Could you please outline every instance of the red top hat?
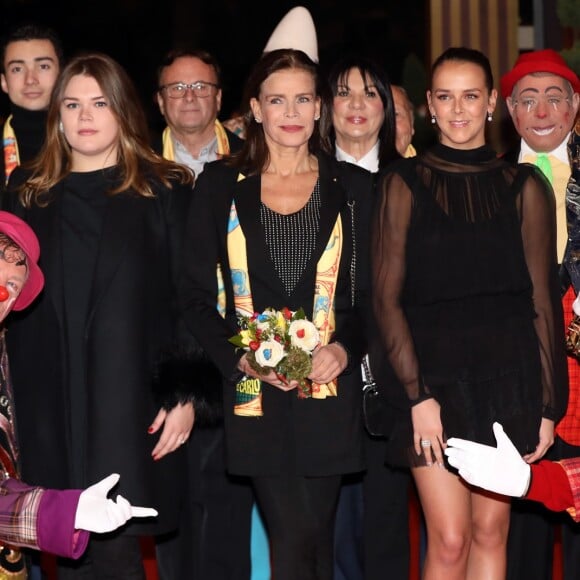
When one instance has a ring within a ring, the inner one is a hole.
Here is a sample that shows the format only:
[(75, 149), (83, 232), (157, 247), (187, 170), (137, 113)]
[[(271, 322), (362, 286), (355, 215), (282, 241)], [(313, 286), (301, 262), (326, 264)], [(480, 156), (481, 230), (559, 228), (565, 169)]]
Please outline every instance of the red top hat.
[(520, 55), (511, 71), (502, 76), (501, 81), (501, 92), (504, 99), (511, 96), (514, 86), (520, 79), (529, 74), (538, 72), (549, 73), (562, 77), (570, 82), (575, 93), (580, 93), (580, 80), (574, 71), (570, 69), (561, 55), (557, 52), (551, 49), (542, 50), (524, 53)]
[(37, 264), (40, 253), (39, 243), (35, 234), (28, 224), (13, 214), (5, 211), (0, 211), (0, 232), (9, 237), (25, 253), (28, 275), (27, 280), (13, 306), (13, 310), (21, 310), (27, 307), (35, 299), (42, 289), (44, 285), (44, 275)]

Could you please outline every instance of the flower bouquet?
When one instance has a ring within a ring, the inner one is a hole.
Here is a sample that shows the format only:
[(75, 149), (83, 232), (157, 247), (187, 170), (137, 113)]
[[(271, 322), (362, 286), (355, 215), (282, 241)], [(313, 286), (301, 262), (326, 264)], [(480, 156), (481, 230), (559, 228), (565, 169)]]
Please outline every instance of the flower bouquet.
[[(288, 382), (294, 380), (298, 382), (298, 398), (307, 398), (312, 396), (312, 384), (307, 378), (312, 369), (312, 353), (320, 342), (320, 335), (315, 325), (307, 319), (302, 308), (294, 312), (285, 307), (280, 311), (269, 308), (260, 313), (255, 313), (251, 316), (239, 316), (240, 333), (228, 339), (231, 343), (247, 352), (247, 360), (252, 369), (263, 376), (273, 370), (282, 381)], [(237, 393), (235, 394), (258, 396), (254, 389), (252, 393)]]

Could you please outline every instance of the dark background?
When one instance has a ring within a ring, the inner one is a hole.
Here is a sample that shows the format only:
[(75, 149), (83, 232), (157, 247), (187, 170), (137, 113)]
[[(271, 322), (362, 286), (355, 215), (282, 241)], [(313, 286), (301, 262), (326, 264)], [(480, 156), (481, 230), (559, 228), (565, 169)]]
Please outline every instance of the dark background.
[[(221, 64), (224, 81), (224, 91), (221, 118), (226, 119), (238, 106), (243, 82), (251, 66), (259, 57), (271, 33), (282, 17), (294, 6), (303, 5), (310, 10), (317, 30), (320, 60), (323, 67), (343, 52), (356, 48), (377, 58), (385, 67), (392, 82), (401, 83), (403, 62), (408, 55), (414, 54), (418, 63), (429, 62), (426, 7), (425, 0), (357, 0), (348, 8), (339, 7), (338, 2), (323, 0), (313, 2), (226, 0), (167, 0), (144, 2), (131, 0), (0, 0), (0, 34), (15, 22), (32, 19), (53, 27), (62, 38), (66, 55), (71, 56), (81, 50), (97, 50), (109, 54), (125, 67), (134, 80), (141, 95), (153, 127), (162, 123), (153, 96), (156, 86), (156, 68), (164, 53), (174, 47), (203, 48), (213, 53)], [(0, 113), (6, 113), (7, 99), (3, 96), (0, 102)]]

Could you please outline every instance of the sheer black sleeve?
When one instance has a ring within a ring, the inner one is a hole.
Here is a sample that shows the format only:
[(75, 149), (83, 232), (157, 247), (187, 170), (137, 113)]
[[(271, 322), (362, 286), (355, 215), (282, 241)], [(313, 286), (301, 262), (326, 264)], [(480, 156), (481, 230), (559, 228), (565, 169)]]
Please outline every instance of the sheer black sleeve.
[(407, 184), (396, 172), (385, 175), (378, 187), (380, 197), (373, 229), (372, 256), (372, 286), (374, 313), (386, 353), (397, 376), (404, 387), (411, 404), (416, 404), (431, 396), (423, 383), (412, 337), (401, 303), (401, 296), (405, 278), (406, 248), (407, 234), (411, 218), (412, 194)]
[(524, 182), (519, 201), (522, 235), (525, 258), (533, 286), (533, 299), (536, 316), (534, 323), (539, 345), (542, 371), (543, 405), (543, 417), (557, 421), (562, 417), (566, 409), (568, 389), (567, 367), (564, 346), (564, 336), (563, 319), (557, 270), (555, 200), (552, 189), (542, 176), (532, 169), (529, 176)]

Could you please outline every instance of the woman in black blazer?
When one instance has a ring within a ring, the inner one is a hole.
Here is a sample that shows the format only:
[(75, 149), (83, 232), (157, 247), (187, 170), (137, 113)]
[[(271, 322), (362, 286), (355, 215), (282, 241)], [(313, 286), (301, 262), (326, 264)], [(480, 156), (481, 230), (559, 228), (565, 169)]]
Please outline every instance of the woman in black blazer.
[(93, 541), (81, 563), (61, 562), (59, 580), (73, 577), (135, 579), (145, 578), (137, 535), (164, 533), (177, 528), (182, 453), (173, 453), (188, 437), (193, 421), (192, 403), (165, 406), (153, 396), (154, 371), (163, 351), (177, 340), (177, 301), (176, 282), (186, 210), (193, 190), (190, 171), (154, 155), (148, 146), (146, 121), (131, 81), (121, 67), (107, 55), (91, 54), (77, 57), (66, 66), (56, 84), (48, 113), (46, 145), (27, 172), (20, 168), (12, 174), (6, 204), (32, 227), (41, 244), (40, 264), (47, 278), (44, 292), (32, 307), (10, 323), (7, 335), (18, 412), (23, 474), (32, 483), (53, 487), (82, 487), (114, 471), (122, 474), (118, 491), (135, 503), (157, 507), (160, 516), (155, 521), (128, 524), (120, 533)]
[[(250, 477), (266, 522), (272, 548), (272, 573), (278, 579), (332, 579), (332, 538), (334, 514), (342, 474), (363, 470), (362, 448), (360, 358), (365, 349), (362, 319), (355, 306), (353, 292), (363, 299), (365, 275), (356, 276), (353, 237), (362, 220), (364, 202), (371, 199), (372, 178), (368, 172), (338, 161), (320, 152), (320, 133), (330, 120), (322, 102), (316, 65), (301, 51), (283, 49), (265, 53), (248, 78), (245, 94), (246, 141), (239, 155), (207, 165), (195, 188), (186, 231), (182, 296), (185, 320), (223, 376), (227, 463), (231, 473)], [(337, 397), (298, 399), (294, 384), (286, 385), (273, 373), (261, 376), (251, 369), (244, 354), (227, 341), (238, 332), (231, 267), (234, 250), (228, 251), (228, 224), (234, 208), (245, 238), (245, 251), (253, 310), (302, 308), (312, 320), (318, 260), (329, 243), (337, 221), (342, 225), (335, 294), (331, 304), (336, 324), (329, 341), (315, 352), (310, 380), (324, 384), (338, 377)], [(235, 385), (244, 375), (261, 378), (263, 416), (258, 418), (234, 415)], [(224, 318), (217, 310), (216, 266), (220, 264), (226, 296)]]

